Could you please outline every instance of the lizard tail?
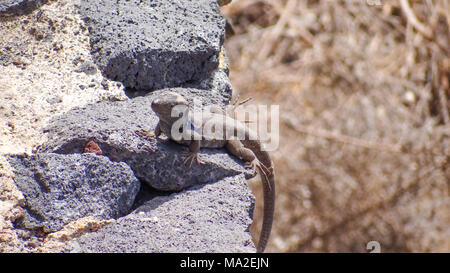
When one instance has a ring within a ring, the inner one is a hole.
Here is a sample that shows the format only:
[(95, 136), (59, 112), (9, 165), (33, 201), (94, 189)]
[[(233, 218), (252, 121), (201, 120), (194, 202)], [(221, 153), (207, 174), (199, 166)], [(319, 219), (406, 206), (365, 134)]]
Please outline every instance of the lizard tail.
[(240, 139), (240, 142), (246, 149), (251, 151), (251, 155), (244, 156), (242, 152), (240, 153), (236, 151), (237, 150), (235, 146), (239, 147), (239, 143), (231, 146), (229, 150), (234, 150), (232, 153), (237, 155), (242, 159), (252, 161), (255, 156), (259, 164), (254, 164), (261, 177), (264, 198), (263, 221), (259, 240), (257, 248), (257, 253), (262, 253), (267, 245), (271, 233), (275, 204), (275, 187), (274, 168), (273, 163), (268, 152), (264, 150), (263, 144), (253, 136), (252, 136), (250, 131), (246, 127), (246, 134), (244, 139)]
[(261, 176), (262, 183), (263, 189), (264, 201), (263, 220), (262, 227), (259, 240), (257, 248), (257, 253), (262, 253), (267, 245), (270, 235), (272, 226), (275, 204), (275, 187), (273, 170), (268, 174), (261, 166), (257, 166), (259, 172)]

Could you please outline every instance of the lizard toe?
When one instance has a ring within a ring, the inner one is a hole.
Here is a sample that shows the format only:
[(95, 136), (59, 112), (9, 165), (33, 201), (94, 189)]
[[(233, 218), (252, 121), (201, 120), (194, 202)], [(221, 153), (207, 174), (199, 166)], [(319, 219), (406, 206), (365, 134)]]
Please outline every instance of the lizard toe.
[(190, 168), (192, 166), (193, 160), (195, 155), (191, 153), (187, 152), (185, 152), (181, 155), (184, 157), (185, 157), (183, 161), (183, 164), (188, 164)]
[(185, 158), (183, 162), (184, 164), (188, 164), (189, 162), (189, 167), (192, 167), (192, 165), (194, 161), (194, 158), (197, 163), (202, 165), (207, 164), (201, 160), (200, 159), (198, 155), (198, 153), (186, 152), (185, 152), (182, 154)]
[(255, 164), (254, 166), (253, 162), (246, 162), (244, 165), (245, 168), (251, 168), (249, 169), (255, 170)]
[(204, 161), (200, 160), (200, 159), (197, 154), (196, 159), (197, 163), (200, 164), (205, 165), (206, 163)]

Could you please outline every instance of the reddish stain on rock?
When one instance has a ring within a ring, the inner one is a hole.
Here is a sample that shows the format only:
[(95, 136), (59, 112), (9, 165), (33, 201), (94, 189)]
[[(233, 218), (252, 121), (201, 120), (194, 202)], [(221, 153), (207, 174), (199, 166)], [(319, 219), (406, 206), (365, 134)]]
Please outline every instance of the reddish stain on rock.
[(86, 145), (83, 151), (83, 153), (93, 153), (97, 155), (102, 155), (102, 151), (98, 145), (93, 141), (91, 139)]

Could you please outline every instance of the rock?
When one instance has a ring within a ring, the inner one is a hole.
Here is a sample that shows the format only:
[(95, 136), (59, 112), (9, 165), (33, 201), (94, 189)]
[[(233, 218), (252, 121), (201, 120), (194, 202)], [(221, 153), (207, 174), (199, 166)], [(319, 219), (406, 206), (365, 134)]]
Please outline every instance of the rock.
[(108, 78), (122, 82), (128, 88), (133, 88), (139, 90), (151, 90), (179, 86), (184, 83), (206, 79), (217, 68), (219, 61), (219, 53), (224, 40), (225, 31), (225, 19), (220, 14), (219, 7), (216, 1), (206, 0), (177, 0), (173, 1), (159, 0), (148, 2), (133, 0), (127, 1), (121, 0), (117, 1), (109, 0), (96, 1), (80, 0), (80, 13), (90, 30), (91, 44), (91, 51), (97, 65)]
[[(131, 167), (138, 178), (146, 182), (153, 188), (164, 191), (181, 190), (190, 186), (219, 180), (225, 177), (246, 173), (248, 177), (255, 175), (254, 171), (247, 170), (242, 166), (242, 162), (228, 154), (225, 150), (217, 149), (201, 149), (200, 158), (207, 163), (203, 165), (195, 164), (190, 168), (183, 163), (184, 159), (182, 154), (187, 148), (171, 141), (156, 138), (151, 135), (159, 120), (150, 107), (152, 99), (161, 92), (154, 92), (148, 96), (135, 98), (127, 101), (109, 102), (103, 102), (72, 110), (61, 116), (53, 118), (45, 131), (48, 135), (48, 142), (38, 150), (42, 152), (51, 152), (64, 154), (81, 153), (88, 142), (93, 141), (98, 145), (104, 155), (117, 162), (125, 162)], [(179, 88), (170, 90), (184, 94), (191, 101), (195, 93), (204, 94), (200, 90)], [(209, 97), (210, 102), (217, 99), (213, 97)]]
[(50, 153), (30, 156), (22, 155), (14, 155), (6, 157), (15, 175), (15, 183), (24, 196), (26, 213), (25, 217), (17, 222), (18, 226), (27, 229), (42, 228), (44, 232), (58, 231), (66, 224), (74, 220), (88, 216), (94, 216), (99, 219), (105, 219), (116, 218), (129, 212), (140, 187), (140, 184), (127, 164), (111, 162), (108, 158), (91, 154), (83, 154), (63, 155)]
[(200, 186), (196, 186), (184, 191), (166, 196), (156, 197), (146, 202), (128, 215), (119, 219), (114, 223), (103, 227), (98, 231), (84, 235), (73, 241), (66, 248), (66, 252), (194, 252), (255, 252), (255, 248), (248, 230), (251, 223), (251, 217), (253, 210), (254, 198), (245, 183), (244, 175), (239, 175), (234, 177), (226, 178), (217, 182)]
[(0, 0), (0, 17), (2, 14), (15, 15), (20, 15), (29, 13), (38, 8), (44, 4), (48, 2), (48, 0)]
[[(216, 0), (92, 1), (0, 0), (0, 17), (13, 16), (0, 24), (0, 35), (5, 43), (0, 63), (6, 77), (0, 85), (6, 87), (0, 109), (0, 115), (6, 122), (0, 126), (7, 134), (0, 135), (0, 252), (60, 252), (65, 249), (71, 252), (255, 252), (248, 229), (255, 200), (244, 182), (255, 173), (244, 168), (242, 162), (221, 149), (202, 149), (199, 154), (205, 165), (185, 166), (182, 154), (187, 148), (161, 138), (156, 140), (151, 134), (158, 120), (150, 108), (151, 101), (164, 90), (150, 91), (169, 87), (171, 91), (180, 93), (190, 102), (199, 97), (203, 106), (211, 104), (226, 106), (230, 101), (232, 88), (228, 76), (229, 65), (223, 47), (225, 19), (221, 16)], [(126, 100), (124, 86), (127, 92), (135, 90), (147, 96)], [(33, 151), (34, 155), (11, 155)]]
[[(229, 77), (229, 60), (227, 56), (225, 48), (222, 45), (222, 49), (219, 55), (219, 63), (218, 67), (203, 79), (197, 81), (193, 81), (182, 84), (181, 88), (171, 88), (172, 90), (181, 94), (188, 99), (192, 97), (200, 97), (207, 104), (215, 104), (225, 106), (231, 101), (233, 89)], [(144, 96), (148, 94), (148, 90), (138, 90), (134, 88), (126, 88), (127, 97), (132, 98), (139, 96)]]
[[(34, 12), (28, 15), (1, 20), (0, 25), (0, 145), (0, 154), (25, 153), (31, 154), (34, 147), (44, 142), (42, 131), (51, 117), (59, 115), (75, 107), (106, 100), (121, 100), (126, 99), (123, 86), (117, 85), (119, 83), (105, 79), (100, 73), (90, 74), (73, 72), (84, 63), (94, 63), (90, 53), (88, 31), (77, 13), (78, 9), (73, 6), (75, 1), (59, 0), (42, 6)], [(37, 30), (42, 33), (44, 37), (53, 37), (51, 41), (37, 40), (33, 33)], [(65, 45), (61, 51), (54, 51), (53, 43), (59, 43)], [(13, 131), (6, 125), (10, 122), (15, 125)], [(23, 64), (15, 65), (16, 60)], [(79, 86), (85, 86), (84, 90)], [(73, 34), (79, 32), (78, 36)]]
[(95, 75), (97, 72), (97, 68), (95, 64), (90, 62), (84, 62), (80, 64), (78, 68), (74, 70), (75, 72), (80, 73), (84, 73), (88, 75)]
[(58, 253), (63, 252), (68, 242), (87, 233), (99, 230), (102, 227), (115, 221), (111, 219), (107, 220), (99, 220), (92, 216), (88, 216), (76, 220), (67, 224), (59, 231), (48, 234), (43, 243), (39, 248), (38, 252), (53, 253)]
[(17, 252), (23, 252), (24, 250), (21, 240), (14, 229), (13, 222), (25, 215), (25, 211), (21, 208), (24, 204), (25, 200), (23, 195), (17, 187), (13, 180), (14, 175), (11, 167), (4, 155), (0, 154), (0, 253)]
[[(217, 68), (210, 74), (208, 78), (198, 81), (190, 82), (183, 85), (183, 87), (187, 87), (197, 89), (207, 90), (214, 94), (219, 94), (223, 99), (226, 106), (230, 102), (232, 95), (232, 86), (229, 77), (229, 70), (230, 68), (229, 59), (226, 52), (226, 50), (222, 45), (222, 49), (219, 55), (219, 64)], [(222, 105), (222, 103), (218, 103), (214, 103), (217, 104)], [(207, 93), (206, 91), (202, 93)]]
[(224, 70), (220, 69), (216, 69), (211, 75), (210, 77), (204, 80), (192, 83), (185, 84), (184, 87), (191, 87), (189, 88), (208, 90), (208, 92), (203, 93), (208, 93), (220, 95), (221, 99), (214, 103), (220, 105), (227, 105), (230, 100), (231, 100), (232, 96), (232, 86), (227, 74)]

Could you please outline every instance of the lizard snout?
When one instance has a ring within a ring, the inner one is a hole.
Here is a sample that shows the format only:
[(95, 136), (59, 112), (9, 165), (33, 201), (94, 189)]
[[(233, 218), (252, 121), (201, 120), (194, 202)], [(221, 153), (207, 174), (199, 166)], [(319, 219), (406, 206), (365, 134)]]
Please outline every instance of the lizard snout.
[[(174, 92), (167, 92), (162, 94), (156, 98), (151, 102), (151, 107), (154, 112), (161, 118), (161, 117), (168, 118), (170, 117), (173, 109), (180, 106), (187, 107), (189, 102), (180, 95)], [(185, 112), (182, 109), (181, 112)]]
[(161, 104), (160, 99), (156, 99), (152, 101), (151, 106), (153, 109), (156, 105)]
[(157, 105), (161, 104), (160, 103), (159, 99), (156, 99), (152, 101), (151, 106), (151, 107), (153, 111), (156, 111)]

